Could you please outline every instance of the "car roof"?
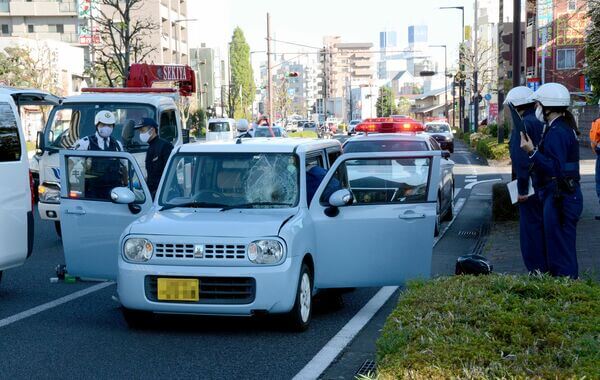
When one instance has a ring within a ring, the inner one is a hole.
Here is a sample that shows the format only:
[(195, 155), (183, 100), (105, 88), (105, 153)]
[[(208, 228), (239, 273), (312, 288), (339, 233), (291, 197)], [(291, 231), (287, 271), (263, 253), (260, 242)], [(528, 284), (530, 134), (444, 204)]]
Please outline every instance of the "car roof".
[(228, 122), (235, 121), (234, 119), (230, 118), (211, 118), (207, 121), (210, 123), (211, 122)]
[(179, 153), (292, 153), (296, 152), (300, 153), (305, 152), (333, 147), (341, 147), (339, 141), (330, 139), (326, 140), (320, 139), (292, 138), (285, 139), (279, 138), (261, 137), (259, 138), (244, 138), (226, 141), (219, 141), (191, 143), (182, 145), (179, 149)]
[(171, 97), (155, 94), (136, 94), (114, 93), (86, 93), (78, 95), (65, 97), (62, 103), (87, 103), (91, 102), (108, 103), (135, 103), (150, 104), (156, 107), (163, 106), (175, 106), (175, 102)]
[(347, 140), (346, 139), (346, 143), (350, 142), (359, 141), (370, 141), (393, 140), (416, 141), (429, 141), (431, 135), (420, 133), (369, 133), (355, 136)]

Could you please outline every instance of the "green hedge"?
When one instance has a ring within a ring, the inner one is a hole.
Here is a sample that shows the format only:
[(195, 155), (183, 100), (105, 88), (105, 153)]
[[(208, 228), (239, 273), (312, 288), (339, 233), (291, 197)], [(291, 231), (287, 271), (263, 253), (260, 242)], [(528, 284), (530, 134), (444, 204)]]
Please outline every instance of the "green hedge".
[(400, 298), (399, 304), (388, 318), (377, 344), (378, 377), (383, 379), (400, 378), (422, 379), (545, 378), (551, 379), (580, 378), (595, 379), (600, 378), (600, 288), (597, 282), (539, 276), (491, 275), (487, 276), (458, 276), (438, 278), (430, 281), (410, 283)]
[(489, 159), (504, 159), (510, 156), (509, 152), (508, 143), (498, 144), (497, 138), (489, 137), (485, 137), (477, 141), (476, 148), (477, 152), (482, 156)]
[(318, 136), (316, 132), (312, 131), (304, 131), (300, 132), (296, 132), (290, 133), (287, 135), (290, 137), (311, 138), (317, 138)]

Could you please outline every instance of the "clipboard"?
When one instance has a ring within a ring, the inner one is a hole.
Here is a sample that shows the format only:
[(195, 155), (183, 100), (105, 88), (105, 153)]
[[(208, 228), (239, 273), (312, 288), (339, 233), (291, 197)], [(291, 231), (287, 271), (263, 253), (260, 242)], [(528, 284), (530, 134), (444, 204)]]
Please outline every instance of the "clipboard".
[[(519, 193), (518, 191), (517, 180), (514, 180), (506, 184), (509, 192), (512, 204), (516, 204), (518, 201), (518, 197)], [(527, 196), (531, 196), (535, 194), (535, 192), (532, 185), (532, 181), (530, 177), (529, 179), (529, 185), (528, 192)]]

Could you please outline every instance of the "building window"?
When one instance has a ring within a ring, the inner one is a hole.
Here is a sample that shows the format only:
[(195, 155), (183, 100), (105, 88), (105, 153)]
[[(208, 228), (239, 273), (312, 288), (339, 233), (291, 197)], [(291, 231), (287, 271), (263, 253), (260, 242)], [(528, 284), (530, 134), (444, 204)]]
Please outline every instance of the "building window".
[(48, 31), (51, 33), (64, 33), (64, 25), (62, 24), (49, 24), (48, 27)]
[(573, 12), (577, 10), (577, 1), (575, 0), (568, 0), (567, 4), (567, 8), (569, 12)]
[(9, 25), (7, 24), (2, 24), (1, 27), (1, 32), (4, 36), (5, 33), (6, 35), (9, 34)]
[(30, 33), (34, 33), (34, 25), (30, 24), (26, 27), (28, 28), (28, 32)]
[(557, 69), (559, 70), (574, 69), (576, 66), (576, 53), (575, 49), (557, 49)]

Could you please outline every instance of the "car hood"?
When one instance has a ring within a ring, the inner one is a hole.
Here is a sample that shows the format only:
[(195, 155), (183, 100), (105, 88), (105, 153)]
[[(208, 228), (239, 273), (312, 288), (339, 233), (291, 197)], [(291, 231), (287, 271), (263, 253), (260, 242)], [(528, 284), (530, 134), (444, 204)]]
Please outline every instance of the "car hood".
[(438, 133), (431, 132), (426, 133), (434, 137), (448, 137), (452, 138), (453, 136), (454, 135), (450, 132), (436, 132)]
[(258, 209), (250, 210), (245, 209), (222, 211), (214, 209), (175, 209), (160, 211), (155, 207), (150, 212), (137, 220), (130, 227), (129, 234), (155, 235), (233, 237), (246, 237), (277, 236), (282, 226), (293, 216), (297, 213), (297, 209), (273, 210)]

